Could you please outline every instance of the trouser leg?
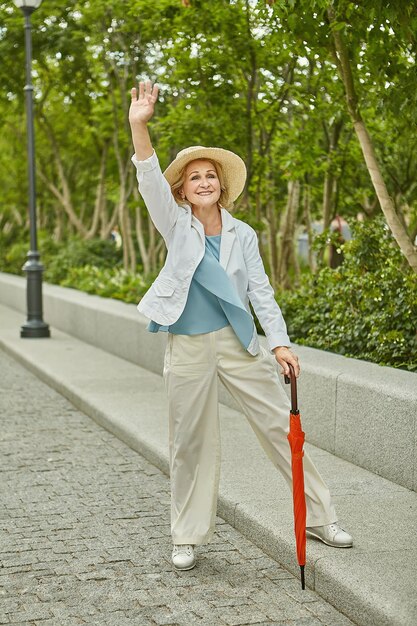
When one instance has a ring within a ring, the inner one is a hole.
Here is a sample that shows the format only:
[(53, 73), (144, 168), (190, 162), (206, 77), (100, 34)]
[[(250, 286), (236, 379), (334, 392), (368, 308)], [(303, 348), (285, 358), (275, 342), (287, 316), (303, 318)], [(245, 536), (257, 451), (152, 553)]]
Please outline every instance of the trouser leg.
[(169, 436), (171, 499), (171, 536), (174, 544), (192, 544), (197, 545), (209, 542), (214, 534), (220, 471), (220, 437), (218, 407), (216, 360), (211, 353), (209, 335), (169, 335), (164, 367), (164, 380), (168, 396), (169, 414)]
[[(256, 357), (252, 356), (244, 350), (230, 327), (222, 330), (221, 355), (219, 359), (218, 373), (221, 380), (243, 411), (263, 448), (277, 469), (281, 472), (290, 488), (292, 489), (291, 452), (288, 440), (290, 402), (280, 381), (274, 362), (274, 357), (264, 347)], [(329, 524), (337, 521), (337, 516), (327, 487), (309, 455), (305, 452), (303, 459), (307, 513), (307, 526), (315, 526)]]

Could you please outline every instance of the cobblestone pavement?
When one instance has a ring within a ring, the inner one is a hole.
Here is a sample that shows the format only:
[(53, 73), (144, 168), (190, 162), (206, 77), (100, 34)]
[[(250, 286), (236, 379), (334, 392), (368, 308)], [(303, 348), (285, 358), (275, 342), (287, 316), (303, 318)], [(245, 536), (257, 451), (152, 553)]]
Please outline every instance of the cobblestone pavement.
[(168, 478), (126, 445), (75, 408), (65, 399), (0, 350), (0, 411), (1, 421), (0, 452), (1, 492), (0, 587), (0, 624), (54, 626), (93, 624), (100, 626), (149, 625), (226, 625), (265, 624), (311, 626), (346, 626), (352, 623), (312, 592), (300, 590), (300, 582), (218, 517), (214, 541), (197, 549), (198, 561), (195, 569), (179, 573), (172, 568), (169, 517), (170, 494)]

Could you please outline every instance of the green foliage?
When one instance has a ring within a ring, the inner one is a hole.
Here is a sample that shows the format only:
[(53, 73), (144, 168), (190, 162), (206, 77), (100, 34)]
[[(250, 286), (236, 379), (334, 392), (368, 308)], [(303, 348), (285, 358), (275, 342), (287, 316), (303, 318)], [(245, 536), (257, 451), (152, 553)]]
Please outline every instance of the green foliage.
[[(362, 113), (372, 133), (384, 171), (389, 192), (414, 224), (417, 199), (415, 134), (408, 132), (415, 125), (416, 69), (415, 3), (352, 2), (348, 0), (313, 0), (262, 2), (213, 0), (209, 3), (193, 0), (187, 8), (178, 0), (99, 0), (91, 2), (48, 0), (31, 16), (33, 26), (36, 152), (42, 225), (53, 232), (59, 213), (62, 233), (72, 232), (63, 204), (61, 165), (72, 204), (85, 228), (91, 224), (102, 154), (106, 152), (106, 209), (109, 216), (118, 203), (122, 176), (115, 152), (117, 145), (127, 162), (132, 150), (127, 114), (130, 87), (139, 79), (150, 78), (160, 83), (161, 91), (155, 117), (150, 124), (152, 138), (163, 167), (187, 144), (221, 145), (239, 153), (248, 165), (248, 198), (242, 202), (246, 213), (262, 212), (272, 196), (280, 206), (284, 206), (287, 180), (299, 179), (310, 185), (312, 218), (321, 218), (324, 174), (329, 171), (338, 180), (333, 209), (338, 213), (343, 200), (343, 216), (354, 216), (375, 197), (347, 111), (342, 85), (334, 60), (327, 10), (332, 3), (336, 11), (336, 29), (342, 30), (349, 46)], [(0, 136), (0, 229), (5, 210), (10, 210), (9, 222), (26, 215), (27, 193), (25, 145), (23, 20), (21, 12), (10, 3), (0, 3), (0, 76), (4, 87), (0, 93), (0, 114), (4, 124)]]
[[(276, 296), (288, 326), (289, 336), (297, 343), (385, 365), (417, 371), (417, 277), (406, 264), (382, 217), (367, 222), (352, 224), (354, 239), (340, 246), (344, 255), (343, 264), (336, 269), (322, 267), (314, 274), (303, 271), (300, 288), (291, 292), (282, 291)], [(100, 296), (113, 298), (136, 304), (149, 287), (154, 277), (145, 280), (140, 273), (127, 272), (121, 266), (121, 254), (110, 241), (72, 239), (65, 244), (58, 244), (41, 232), (42, 261), (45, 266), (45, 280)], [(27, 243), (16, 243), (6, 252), (7, 266), (0, 262), (0, 269), (20, 274), (27, 252)], [(316, 252), (328, 247), (329, 240), (335, 240), (335, 233), (316, 235), (314, 246)]]
[(2, 245), (1, 250), (0, 267), (1, 271), (8, 272), (16, 274), (20, 274), (28, 251), (28, 246), (27, 242), (24, 243), (20, 242), (14, 244), (8, 249)]
[[(10, 236), (0, 232), (0, 271), (16, 274), (22, 274), (22, 268), (26, 260), (29, 249), (29, 234), (25, 228), (18, 232), (12, 232)], [(54, 241), (46, 231), (38, 231), (38, 248), (41, 252), (42, 257), (41, 262), (54, 258), (59, 252), (63, 245)]]
[[(152, 274), (146, 281), (141, 274), (125, 271), (122, 266), (122, 252), (116, 248), (112, 241), (98, 239), (84, 240), (75, 237), (64, 243), (57, 243), (44, 232), (39, 232), (39, 247), (41, 251), (41, 261), (45, 268), (43, 277), (46, 282), (74, 288), (94, 294), (136, 304), (149, 287), (154, 277)], [(12, 244), (9, 248), (1, 246), (0, 263), (0, 271), (18, 274), (22, 274), (22, 267), (26, 259), (29, 244), (25, 241)]]
[(58, 253), (49, 258), (45, 257), (45, 272), (44, 277), (47, 282), (61, 284), (67, 277), (70, 272), (75, 268), (82, 268), (85, 266), (97, 266), (101, 268), (111, 268), (115, 266), (120, 266), (122, 262), (122, 254), (120, 250), (117, 250), (113, 242), (109, 240), (94, 239), (88, 240), (82, 240), (78, 238), (72, 238)]
[(105, 268), (92, 265), (86, 265), (82, 267), (76, 267), (70, 268), (65, 279), (62, 280), (60, 284), (66, 287), (72, 287), (86, 292), (104, 297), (108, 297), (121, 300), (130, 303), (136, 303), (149, 287), (150, 283), (145, 281), (141, 275), (126, 271), (122, 268), (113, 268), (109, 267)]
[[(417, 371), (417, 277), (404, 262), (403, 258), (383, 220), (380, 216), (369, 222), (352, 224), (354, 238), (341, 246), (344, 254), (344, 262), (336, 270), (325, 266), (313, 274), (304, 275), (299, 289), (292, 292), (280, 292), (277, 298), (287, 323), (289, 335), (296, 343), (386, 365)], [(316, 245), (326, 245), (325, 237), (316, 239)]]
[[(417, 167), (415, 134), (416, 82), (416, 26), (415, 3), (385, 3), (373, 0), (356, 3), (346, 0), (278, 0), (274, 3), (215, 0), (209, 3), (193, 0), (187, 8), (178, 0), (98, 0), (92, 2), (48, 0), (32, 15), (38, 219), (44, 230), (38, 240), (47, 281), (136, 302), (144, 289), (140, 275), (121, 272), (121, 253), (108, 241), (73, 239), (57, 244), (50, 233), (59, 232), (63, 238), (77, 231), (84, 235), (93, 224), (102, 155), (106, 155), (102, 221), (106, 222), (122, 200), (129, 206), (132, 232), (136, 199), (119, 163), (128, 162), (132, 149), (127, 117), (129, 91), (137, 79), (151, 78), (161, 84), (160, 101), (149, 128), (163, 169), (187, 144), (217, 145), (236, 151), (247, 162), (249, 193), (238, 201), (235, 214), (261, 232), (270, 221), (279, 222), (286, 203), (288, 180), (297, 180), (307, 188), (312, 221), (323, 217), (323, 189), (326, 173), (335, 178), (332, 211), (353, 218), (360, 212), (370, 215), (379, 210), (366, 166), (347, 113), (345, 98), (335, 62), (327, 11), (334, 4), (337, 24), (348, 45), (363, 118), (369, 127), (387, 186), (414, 239), (417, 228)], [(344, 246), (345, 262), (338, 270), (322, 269), (313, 277), (305, 267), (300, 290), (278, 295), (293, 339), (298, 342), (415, 371), (416, 281), (380, 222), (358, 226), (355, 241)], [(0, 75), (3, 88), (0, 93), (0, 270), (21, 274), (28, 249), (26, 144), (24, 104), (24, 55), (22, 14), (10, 3), (0, 3)], [(326, 234), (316, 239), (316, 247), (327, 249)], [(142, 220), (144, 242), (151, 240), (146, 220)], [(71, 206), (84, 231), (67, 214)], [(302, 200), (296, 226), (304, 220)], [(273, 205), (273, 221), (267, 214), (266, 207)]]
[[(116, 248), (112, 240), (104, 240), (97, 238), (88, 240), (84, 240), (78, 237), (74, 237), (65, 242), (55, 242), (48, 233), (41, 230), (38, 234), (38, 245), (41, 255), (41, 261), (44, 266), (44, 280), (51, 283), (60, 284), (72, 269), (82, 267), (87, 265), (98, 266), (102, 268), (111, 268), (120, 266), (122, 262), (122, 252)], [(22, 274), (22, 267), (26, 260), (29, 245), (27, 239), (0, 247), (0, 271), (18, 274)], [(6, 239), (3, 235), (0, 240), (6, 243)]]

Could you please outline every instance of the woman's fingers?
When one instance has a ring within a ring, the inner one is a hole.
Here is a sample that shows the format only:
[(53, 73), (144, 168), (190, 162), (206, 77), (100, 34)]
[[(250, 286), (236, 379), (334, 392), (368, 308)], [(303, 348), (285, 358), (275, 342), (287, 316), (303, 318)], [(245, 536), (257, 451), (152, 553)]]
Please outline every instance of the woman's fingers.
[(293, 366), (296, 377), (299, 375), (300, 368), (299, 367), (298, 361), (298, 357), (295, 355), (290, 351), (288, 351), (288, 353), (285, 357), (285, 361), (286, 361), (285, 365), (288, 371), (288, 376), (289, 374), (289, 368), (287, 364), (289, 363)]
[(154, 103), (157, 101), (159, 90), (159, 86), (155, 83), (152, 87), (152, 83), (149, 79), (145, 81), (139, 81), (139, 89), (133, 88), (131, 90), (132, 100), (143, 100)]
[(157, 101), (159, 90), (159, 86), (155, 83), (152, 90), (152, 99), (155, 103)]
[(129, 110), (129, 121), (132, 126), (139, 124), (147, 123), (152, 117), (154, 113), (154, 106), (157, 100), (159, 87), (156, 84), (152, 86), (152, 81), (148, 80), (144, 81), (140, 81), (138, 87), (131, 88), (131, 104)]
[[(291, 356), (291, 357), (287, 359), (286, 359), (288, 364), (289, 362), (294, 368), (295, 376), (298, 377), (300, 372), (300, 368), (298, 363), (298, 359), (296, 356), (292, 355)], [(289, 376), (289, 371), (288, 374)]]
[(286, 350), (284, 353), (279, 355), (277, 359), (282, 368), (281, 374), (289, 376), (290, 374), (288, 363), (290, 363), (294, 368), (294, 372), (296, 377), (298, 377), (300, 372), (300, 368), (298, 362), (298, 357), (289, 350)]
[(300, 368), (297, 361), (294, 361), (292, 364), (294, 368), (295, 376), (298, 377), (300, 373)]

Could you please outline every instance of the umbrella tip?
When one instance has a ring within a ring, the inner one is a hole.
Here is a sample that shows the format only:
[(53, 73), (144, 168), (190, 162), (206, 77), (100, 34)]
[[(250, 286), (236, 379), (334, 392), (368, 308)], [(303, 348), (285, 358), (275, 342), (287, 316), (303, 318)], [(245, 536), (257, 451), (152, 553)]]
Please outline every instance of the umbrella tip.
[(301, 567), (300, 565), (301, 575), (301, 580), (302, 590), (305, 590), (305, 579), (304, 570), (305, 566), (303, 564)]

